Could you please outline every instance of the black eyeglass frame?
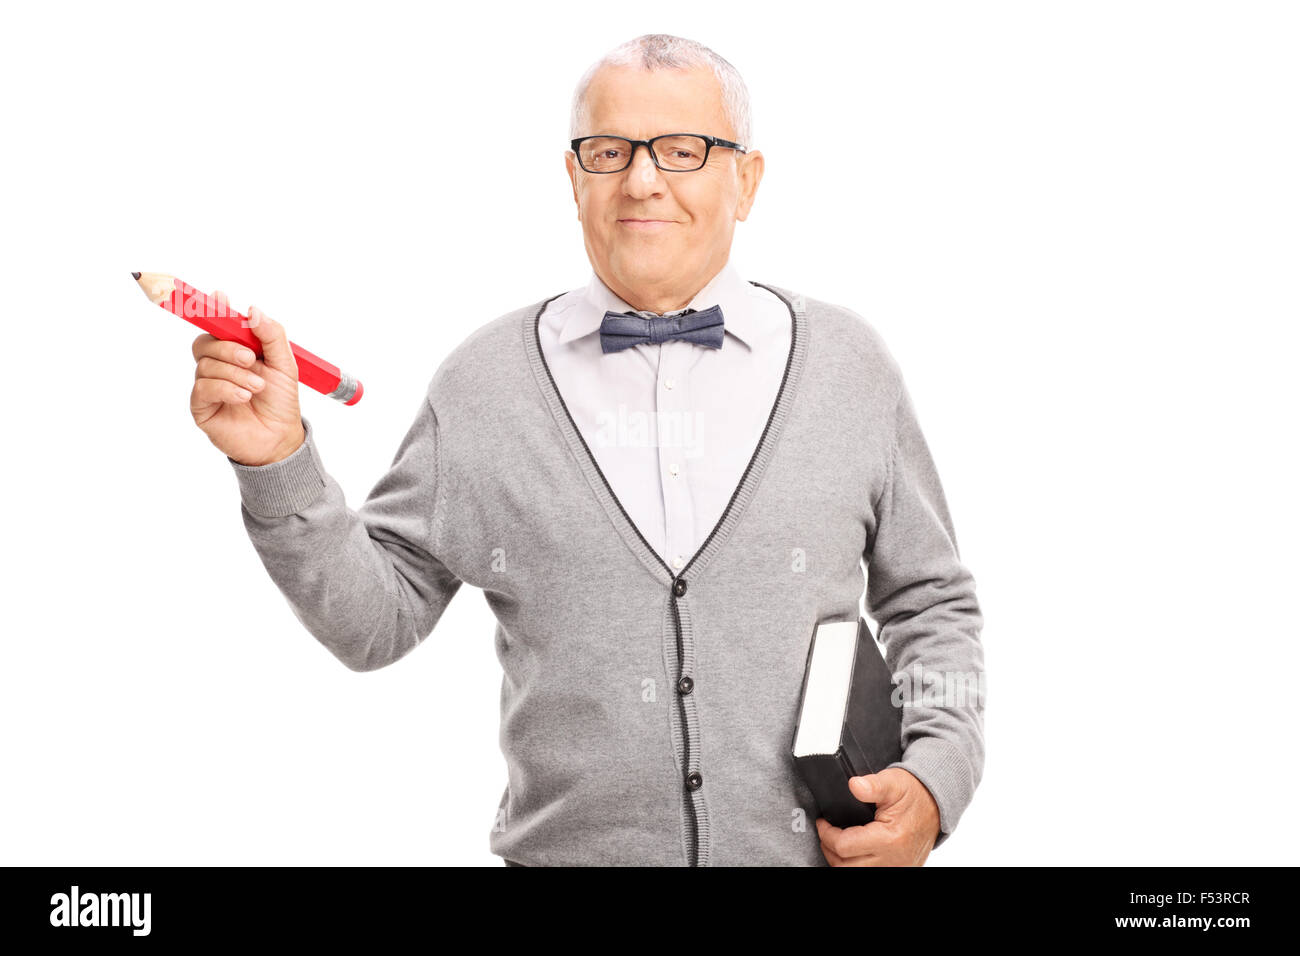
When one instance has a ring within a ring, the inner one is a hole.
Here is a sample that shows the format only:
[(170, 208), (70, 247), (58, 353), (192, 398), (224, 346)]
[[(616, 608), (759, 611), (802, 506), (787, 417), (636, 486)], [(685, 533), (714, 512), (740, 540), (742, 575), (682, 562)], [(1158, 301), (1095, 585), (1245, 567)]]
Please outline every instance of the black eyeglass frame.
[[(673, 133), (660, 135), (647, 140), (633, 140), (626, 137), (603, 134), (581, 137), (571, 141), (570, 147), (578, 161), (580, 168), (591, 174), (606, 174), (624, 172), (632, 163), (637, 147), (645, 145), (656, 167), (665, 172), (693, 172), (703, 168), (707, 163), (712, 148), (720, 147), (733, 149), (740, 153), (747, 153), (747, 149), (740, 144), (709, 135), (693, 133)], [(655, 150), (652, 144), (661, 139), (680, 136), (694, 136), (706, 141), (705, 154), (700, 166), (690, 169), (669, 169), (660, 164)], [(593, 139), (618, 139), (630, 144), (627, 164), (619, 169), (613, 170), (590, 170), (583, 164), (579, 147), (582, 142)]]

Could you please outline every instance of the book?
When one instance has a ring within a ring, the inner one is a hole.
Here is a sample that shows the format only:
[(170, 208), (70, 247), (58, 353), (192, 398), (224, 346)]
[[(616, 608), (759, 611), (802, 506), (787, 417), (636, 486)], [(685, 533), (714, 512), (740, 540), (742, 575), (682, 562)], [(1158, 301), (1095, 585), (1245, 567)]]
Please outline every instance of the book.
[(878, 772), (902, 757), (901, 727), (903, 710), (891, 700), (894, 689), (892, 676), (864, 617), (855, 621), (816, 623), (810, 642), (792, 748), (796, 768), (812, 792), (820, 815), (837, 827), (864, 825), (874, 820), (875, 806), (854, 797), (847, 783), (851, 777)]

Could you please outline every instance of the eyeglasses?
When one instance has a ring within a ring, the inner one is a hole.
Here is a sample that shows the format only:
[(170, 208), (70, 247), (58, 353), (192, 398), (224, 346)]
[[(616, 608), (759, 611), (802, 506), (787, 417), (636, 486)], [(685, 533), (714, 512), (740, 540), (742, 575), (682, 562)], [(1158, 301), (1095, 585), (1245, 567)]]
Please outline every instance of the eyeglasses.
[(592, 173), (616, 173), (628, 168), (637, 146), (646, 146), (656, 166), (661, 170), (671, 172), (695, 171), (704, 166), (713, 147), (725, 147), (745, 154), (747, 150), (739, 144), (708, 135), (676, 133), (657, 136), (649, 140), (635, 140), (613, 136), (590, 136), (571, 140), (571, 148), (576, 154), (583, 170)]

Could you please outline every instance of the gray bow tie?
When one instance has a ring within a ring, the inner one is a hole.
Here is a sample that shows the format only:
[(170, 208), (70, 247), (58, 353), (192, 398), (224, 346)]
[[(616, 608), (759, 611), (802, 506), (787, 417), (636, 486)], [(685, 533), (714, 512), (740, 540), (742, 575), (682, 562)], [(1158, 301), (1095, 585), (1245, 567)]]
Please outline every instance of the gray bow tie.
[(602, 320), (600, 330), (602, 350), (606, 353), (622, 350), (640, 344), (658, 344), (674, 338), (710, 348), (721, 349), (724, 336), (724, 318), (719, 304), (701, 311), (689, 308), (676, 315), (656, 315), (652, 313), (647, 317), (635, 312), (618, 313), (607, 310)]

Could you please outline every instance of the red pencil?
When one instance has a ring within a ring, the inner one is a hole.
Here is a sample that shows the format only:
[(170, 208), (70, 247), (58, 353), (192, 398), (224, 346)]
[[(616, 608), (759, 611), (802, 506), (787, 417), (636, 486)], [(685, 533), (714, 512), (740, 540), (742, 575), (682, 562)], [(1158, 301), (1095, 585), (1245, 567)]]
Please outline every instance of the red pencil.
[[(246, 326), (247, 317), (221, 304), (214, 298), (167, 274), (131, 272), (150, 301), (195, 325), (219, 339), (238, 342), (252, 349), (262, 359), (261, 343), (254, 332)], [(358, 403), (363, 393), (362, 383), (333, 365), (294, 343), (289, 342), (297, 363), (300, 382), (349, 406)]]

